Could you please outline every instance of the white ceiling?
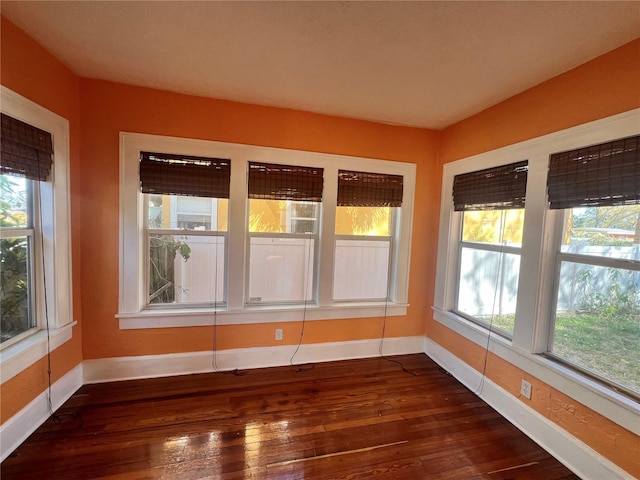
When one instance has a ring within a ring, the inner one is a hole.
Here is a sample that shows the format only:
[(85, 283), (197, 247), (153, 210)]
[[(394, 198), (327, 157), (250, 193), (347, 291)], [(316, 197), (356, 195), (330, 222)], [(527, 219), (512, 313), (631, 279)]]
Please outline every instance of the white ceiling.
[(191, 94), (413, 126), (441, 129), (630, 41), (640, 36), (640, 1), (537, 2), (389, 1), (298, 1), (278, 2), (258, 1), (61, 1), (45, 2), (1, 0), (1, 14), (23, 29), (78, 75)]

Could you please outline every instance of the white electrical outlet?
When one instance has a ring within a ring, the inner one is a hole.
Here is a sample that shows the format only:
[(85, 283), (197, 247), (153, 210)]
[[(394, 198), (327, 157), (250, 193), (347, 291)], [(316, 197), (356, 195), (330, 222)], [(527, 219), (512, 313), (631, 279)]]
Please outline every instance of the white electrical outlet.
[(522, 396), (526, 397), (527, 399), (531, 399), (532, 391), (532, 387), (531, 383), (523, 379), (521, 383), (521, 388), (520, 392)]
[(279, 328), (278, 328), (276, 329), (275, 330), (275, 340), (281, 341), (283, 338), (283, 329)]

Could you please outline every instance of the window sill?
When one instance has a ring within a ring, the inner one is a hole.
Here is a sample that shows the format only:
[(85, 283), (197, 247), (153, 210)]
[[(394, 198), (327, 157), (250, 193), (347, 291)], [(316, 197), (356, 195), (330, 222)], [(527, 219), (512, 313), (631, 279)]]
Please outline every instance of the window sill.
[(640, 436), (640, 424), (637, 420), (640, 413), (640, 404), (631, 399), (584, 376), (577, 372), (547, 358), (527, 351), (514, 345), (507, 340), (497, 335), (492, 335), (488, 342), (488, 330), (451, 312), (432, 307), (435, 320), (484, 348), (488, 345), (491, 352), (584, 405), (608, 418), (612, 421)]
[(119, 319), (120, 329), (138, 329), (204, 326), (213, 325), (215, 316), (216, 325), (229, 325), (301, 321), (303, 317), (307, 320), (317, 320), (376, 317), (386, 316), (399, 316), (406, 315), (408, 304), (377, 302), (373, 303), (343, 303), (330, 306), (322, 306), (310, 305), (303, 307), (299, 305), (293, 306), (248, 306), (243, 309), (233, 310), (215, 310), (211, 308), (201, 309), (184, 309), (144, 310), (134, 313), (121, 313), (115, 316)]
[[(47, 355), (47, 330), (39, 330), (39, 331), (10, 346), (5, 348), (0, 351), (0, 382), (3, 383), (21, 372), (31, 365)], [(50, 352), (59, 347), (72, 338), (72, 331), (77, 322), (75, 321), (56, 329), (51, 329), (49, 334), (50, 344)]]

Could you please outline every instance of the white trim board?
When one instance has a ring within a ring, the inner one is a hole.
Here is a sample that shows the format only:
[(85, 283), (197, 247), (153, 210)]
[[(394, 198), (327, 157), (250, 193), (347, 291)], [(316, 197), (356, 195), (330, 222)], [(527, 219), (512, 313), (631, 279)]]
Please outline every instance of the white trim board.
[(478, 396), (539, 445), (580, 477), (586, 479), (630, 480), (634, 477), (570, 434), (548, 419), (517, 399), (488, 378), (483, 378), (479, 372), (433, 341), (427, 338), (425, 342), (425, 353), (469, 389), (475, 391), (483, 380), (483, 385)]
[[(50, 417), (48, 398), (48, 391), (45, 390), (35, 398), (26, 406), (0, 426), (0, 462), (5, 459), (41, 425)], [(83, 384), (83, 366), (79, 364), (54, 383), (51, 386), (52, 405), (54, 412), (75, 393)]]
[[(632, 479), (633, 477), (543, 416), (522, 403), (489, 379), (484, 379), (484, 384), (480, 397), (529, 437), (582, 478)], [(53, 405), (55, 411), (84, 384), (131, 379), (178, 375), (212, 371), (212, 351), (175, 354), (111, 358), (96, 360), (85, 360), (52, 385)], [(470, 389), (474, 390), (481, 381), (480, 373), (431, 340), (419, 337), (399, 337), (384, 339), (383, 354), (388, 355), (416, 353), (425, 353)], [(1, 462), (49, 417), (46, 390), (29, 404), (0, 427)], [(288, 365), (297, 345), (226, 350), (217, 353), (216, 359), (219, 370), (244, 369)], [(372, 357), (379, 356), (380, 339), (302, 345), (294, 359), (294, 364)]]
[[(220, 320), (232, 323), (263, 323), (265, 317), (277, 322), (282, 317), (299, 320), (304, 311), (310, 315), (309, 320), (379, 316), (385, 305), (360, 302), (347, 305), (333, 300), (334, 259), (336, 252), (335, 224), (337, 189), (339, 170), (347, 164), (351, 170), (403, 176), (403, 201), (392, 236), (392, 246), (390, 258), (390, 313), (404, 315), (407, 307), (416, 163), (358, 157), (206, 140), (126, 132), (120, 132), (120, 191), (119, 214), (120, 229), (119, 244), (119, 306), (117, 315), (121, 328), (160, 328), (190, 325), (210, 325), (215, 308), (183, 308), (179, 313), (167, 308), (148, 309), (145, 290), (144, 247), (144, 199), (139, 187), (139, 158), (142, 151), (171, 153), (229, 159), (231, 163), (228, 221), (225, 246), (225, 283), (224, 308), (220, 305)], [(316, 259), (314, 263), (314, 273), (317, 278), (314, 282), (315, 299), (308, 311), (301, 305), (291, 305), (287, 309), (273, 304), (249, 305), (249, 234), (246, 220), (248, 205), (246, 176), (249, 161), (305, 166), (312, 165), (323, 168), (324, 184)]]
[[(3, 383), (14, 377), (39, 360), (47, 355), (48, 350), (53, 351), (72, 338), (73, 328), (78, 322), (75, 321), (69, 324), (51, 331), (47, 340), (47, 330), (42, 330), (24, 339), (23, 340), (0, 351), (0, 382)], [(48, 339), (51, 343), (47, 346)]]
[(434, 319), (464, 337), (485, 349), (489, 344), (489, 351), (511, 364), (517, 367), (584, 405), (635, 434), (640, 436), (640, 425), (638, 421), (640, 410), (636, 402), (556, 362), (545, 358), (541, 355), (534, 355), (523, 349), (514, 348), (509, 341), (497, 335), (491, 335), (488, 339), (488, 330), (458, 316), (451, 312), (445, 312), (433, 307)]
[[(640, 404), (610, 388), (591, 380), (588, 376), (566, 367), (541, 355), (549, 350), (551, 339), (559, 269), (556, 253), (560, 251), (563, 210), (548, 210), (546, 183), (550, 154), (640, 134), (640, 108), (622, 113), (448, 163), (443, 168), (440, 219), (433, 312), (433, 319), (484, 348), (488, 347), (493, 353), (635, 434), (640, 436)], [(453, 312), (457, 304), (459, 268), (460, 234), (462, 214), (453, 212), (451, 193), (455, 175), (506, 164), (528, 158), (527, 194), (516, 302), (516, 320), (511, 341), (501, 339)]]
[[(213, 372), (213, 351), (208, 351), (193, 352), (161, 355), (147, 355), (87, 360), (83, 361), (84, 383), (89, 384), (123, 380), (149, 378), (208, 372)], [(236, 369), (262, 368), (289, 365), (297, 345), (222, 350), (215, 353), (218, 371), (230, 371)], [(380, 339), (308, 344), (303, 343), (293, 359), (295, 365), (300, 364), (373, 357), (379, 355)], [(424, 353), (424, 336), (398, 337), (385, 338), (383, 344), (383, 354), (390, 355)]]

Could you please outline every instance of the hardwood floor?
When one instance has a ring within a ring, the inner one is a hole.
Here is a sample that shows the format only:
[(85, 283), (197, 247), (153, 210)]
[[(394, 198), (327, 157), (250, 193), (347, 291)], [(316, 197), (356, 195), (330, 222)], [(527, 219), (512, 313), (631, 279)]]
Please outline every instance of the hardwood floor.
[(290, 367), (249, 370), (242, 376), (216, 373), (91, 385), (86, 385), (58, 410), (59, 424), (50, 419), (1, 464), (2, 479), (306, 479), (525, 479), (546, 480), (578, 478), (423, 354), (394, 357), (416, 376), (403, 372), (397, 364), (380, 358), (324, 363), (302, 372)]

